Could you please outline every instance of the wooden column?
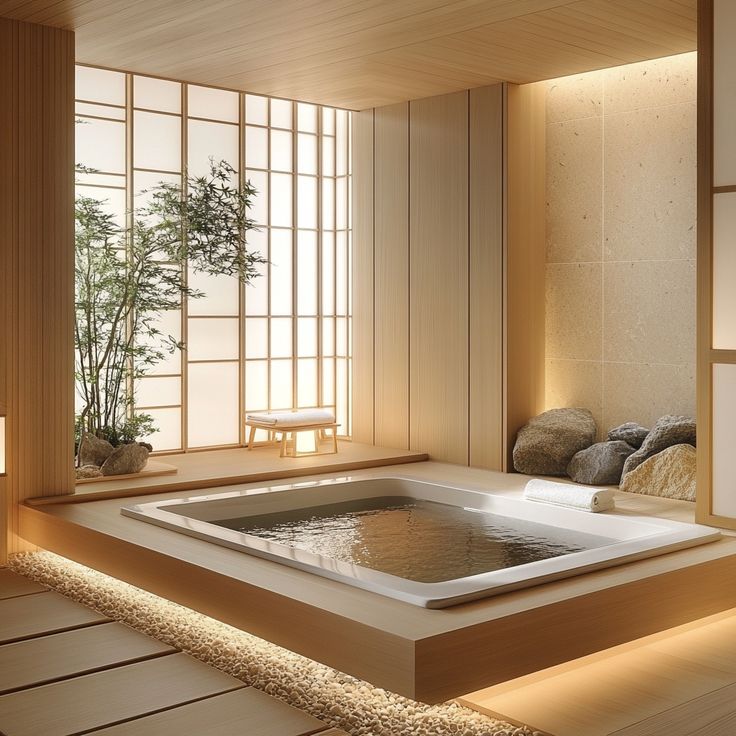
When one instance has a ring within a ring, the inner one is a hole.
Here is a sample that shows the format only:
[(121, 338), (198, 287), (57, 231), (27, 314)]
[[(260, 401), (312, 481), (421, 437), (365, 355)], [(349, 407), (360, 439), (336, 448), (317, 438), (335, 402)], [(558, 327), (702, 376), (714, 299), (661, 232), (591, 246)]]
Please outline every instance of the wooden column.
[(6, 553), (20, 550), (24, 544), (17, 536), (18, 503), (27, 497), (70, 493), (73, 489), (73, 436), (74, 402), (73, 338), (74, 258), (73, 235), (74, 143), (74, 34), (67, 31), (0, 18), (0, 225), (0, 402), (7, 406), (7, 476), (1, 479), (3, 527), (0, 531), (0, 564), (4, 563)]

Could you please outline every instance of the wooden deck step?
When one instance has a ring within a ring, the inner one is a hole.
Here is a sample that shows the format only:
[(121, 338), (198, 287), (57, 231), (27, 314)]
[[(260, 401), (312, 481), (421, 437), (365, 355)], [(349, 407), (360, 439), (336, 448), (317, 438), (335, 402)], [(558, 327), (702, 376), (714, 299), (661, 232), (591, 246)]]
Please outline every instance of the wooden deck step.
[(49, 591), (0, 600), (0, 644), (87, 626), (109, 621), (108, 618), (54, 592)]
[(39, 687), (0, 696), (0, 731), (6, 736), (68, 736), (86, 732), (243, 687), (243, 683), (180, 652)]
[(5, 568), (0, 568), (0, 600), (10, 598), (46, 591), (45, 587), (13, 572)]
[(97, 736), (180, 736), (184, 734), (206, 734), (210, 736), (297, 736), (319, 733), (326, 733), (324, 723), (253, 688), (244, 688), (128, 722), (93, 732)]
[(0, 694), (41, 685), (62, 679), (82, 675), (97, 670), (118, 666), (153, 657), (176, 652), (173, 648), (137, 632), (120, 623), (104, 623), (97, 625), (0, 646)]

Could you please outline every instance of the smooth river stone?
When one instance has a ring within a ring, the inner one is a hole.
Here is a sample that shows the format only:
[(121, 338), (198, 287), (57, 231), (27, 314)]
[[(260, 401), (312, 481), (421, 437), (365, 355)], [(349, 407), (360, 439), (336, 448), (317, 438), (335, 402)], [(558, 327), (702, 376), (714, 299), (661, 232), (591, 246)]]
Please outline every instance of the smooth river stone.
[(679, 444), (667, 448), (651, 457), (626, 475), (619, 490), (628, 492), (688, 501), (695, 501), (696, 483), (696, 450), (691, 444)]
[(683, 416), (666, 415), (659, 419), (648, 434), (641, 447), (627, 459), (624, 468), (623, 475), (625, 476), (652, 456), (673, 445), (681, 444), (696, 445), (696, 424), (694, 418)]
[(571, 479), (578, 483), (593, 485), (619, 485), (625, 461), (636, 449), (622, 441), (609, 441), (597, 443), (579, 452), (573, 457), (568, 466), (567, 472)]
[(513, 452), (513, 464), (516, 471), (531, 475), (564, 476), (571, 460), (576, 453), (592, 445), (596, 435), (596, 425), (590, 410), (578, 408), (560, 408), (547, 411), (530, 420), (518, 433)]

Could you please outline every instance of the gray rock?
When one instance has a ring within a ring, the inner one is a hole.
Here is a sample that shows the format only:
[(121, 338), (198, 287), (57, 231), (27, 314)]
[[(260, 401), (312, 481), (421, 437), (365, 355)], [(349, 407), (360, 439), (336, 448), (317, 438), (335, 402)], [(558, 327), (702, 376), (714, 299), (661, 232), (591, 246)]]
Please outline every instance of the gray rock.
[(102, 476), (99, 466), (88, 464), (75, 469), (75, 475), (76, 479), (86, 479), (100, 477)]
[(696, 423), (692, 417), (667, 415), (660, 418), (648, 434), (641, 447), (626, 460), (623, 472), (624, 477), (650, 457), (673, 445), (682, 444), (696, 445)]
[(652, 456), (632, 471), (626, 475), (620, 489), (622, 491), (690, 501), (695, 501), (696, 485), (696, 450), (689, 444), (676, 444)]
[(149, 454), (148, 448), (138, 443), (123, 444), (116, 448), (103, 464), (101, 468), (102, 475), (106, 476), (132, 474), (140, 472), (146, 465)]
[(577, 453), (570, 462), (567, 468), (567, 472), (571, 479), (578, 483), (598, 485), (616, 485), (620, 482), (625, 461), (636, 449), (621, 440), (597, 443)]
[(627, 422), (608, 431), (607, 439), (611, 441), (622, 441), (636, 449), (640, 448), (644, 441), (650, 430), (642, 426), (635, 422)]
[(78, 465), (81, 467), (88, 465), (102, 466), (103, 464), (112, 453), (114, 449), (112, 445), (107, 440), (101, 439), (90, 433), (84, 433), (81, 440), (78, 452)]
[(596, 426), (591, 412), (586, 409), (576, 408), (561, 408), (547, 411), (530, 420), (518, 433), (513, 452), (513, 466), (518, 472), (533, 475), (565, 476), (568, 465), (575, 454), (591, 445), (594, 441), (596, 434)]

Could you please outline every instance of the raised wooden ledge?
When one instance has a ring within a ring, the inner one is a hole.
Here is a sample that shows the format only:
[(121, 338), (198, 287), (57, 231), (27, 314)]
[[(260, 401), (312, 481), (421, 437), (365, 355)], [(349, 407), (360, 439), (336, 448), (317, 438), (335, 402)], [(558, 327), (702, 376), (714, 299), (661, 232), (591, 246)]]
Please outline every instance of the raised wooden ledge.
[[(122, 516), (119, 508), (130, 500), (113, 499), (88, 503), (20, 507), (21, 534), (26, 540), (387, 689), (426, 702), (438, 702), (689, 622), (736, 606), (736, 587), (723, 583), (736, 577), (736, 539), (727, 537), (718, 542), (443, 610), (423, 609)], [(355, 477), (403, 476), (518, 493), (527, 478), (429, 462), (350, 473)], [(618, 508), (682, 519), (693, 514), (689, 503), (619, 494)], [(196, 495), (176, 493), (164, 497)]]

